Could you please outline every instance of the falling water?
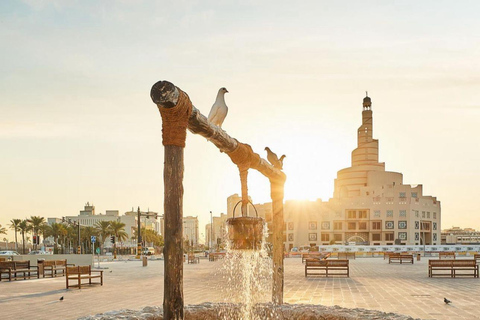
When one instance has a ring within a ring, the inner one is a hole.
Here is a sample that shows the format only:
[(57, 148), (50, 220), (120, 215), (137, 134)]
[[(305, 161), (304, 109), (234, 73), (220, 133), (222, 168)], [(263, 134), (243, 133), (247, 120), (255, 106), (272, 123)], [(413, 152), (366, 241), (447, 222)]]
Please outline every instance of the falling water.
[(221, 311), (220, 319), (227, 320), (261, 320), (260, 315), (256, 313), (255, 306), (260, 303), (264, 303), (271, 300), (272, 285), (272, 260), (268, 253), (266, 241), (265, 240), (268, 233), (266, 225), (264, 224), (261, 250), (235, 250), (231, 248), (231, 244), (227, 241), (227, 251), (221, 272), (227, 284), (222, 290), (224, 301), (225, 302), (238, 304), (236, 308), (226, 308)]

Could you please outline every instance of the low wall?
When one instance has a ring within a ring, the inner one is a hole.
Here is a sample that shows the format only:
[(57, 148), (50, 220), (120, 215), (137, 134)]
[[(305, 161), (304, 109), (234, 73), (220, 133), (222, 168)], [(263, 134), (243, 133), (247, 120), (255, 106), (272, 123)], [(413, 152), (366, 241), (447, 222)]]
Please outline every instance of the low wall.
[(66, 259), (67, 263), (71, 263), (77, 265), (93, 265), (93, 259), (91, 254), (55, 254), (51, 255), (25, 255), (13, 256), (13, 261), (25, 260), (29, 260), (32, 265), (37, 265), (37, 259), (54, 260), (62, 260)]

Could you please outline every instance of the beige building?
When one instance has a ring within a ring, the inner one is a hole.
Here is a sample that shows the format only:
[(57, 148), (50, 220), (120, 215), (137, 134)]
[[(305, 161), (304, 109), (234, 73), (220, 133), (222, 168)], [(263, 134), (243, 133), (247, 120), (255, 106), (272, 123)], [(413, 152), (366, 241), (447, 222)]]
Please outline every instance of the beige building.
[[(351, 166), (338, 171), (334, 184), (334, 195), (328, 202), (318, 201), (286, 201), (284, 205), (285, 235), (284, 239), (287, 250), (296, 247), (334, 244), (405, 245), (436, 245), (441, 243), (441, 204), (435, 197), (424, 195), (422, 185), (409, 185), (403, 183), (403, 174), (396, 172), (385, 171), (385, 163), (378, 161), (379, 149), (377, 140), (373, 138), (373, 114), (371, 106), (371, 99), (367, 96), (363, 100), (362, 122), (357, 131), (357, 148), (352, 151)], [(260, 215), (270, 225), (272, 218), (271, 203), (254, 205)], [(235, 195), (227, 199), (228, 216), (232, 215)]]
[(226, 225), (227, 216), (225, 213), (221, 213), (220, 217), (212, 217), (213, 223), (213, 229), (211, 222), (205, 226), (205, 245), (210, 248), (215, 249), (223, 242), (226, 230), (225, 231)]
[[(94, 205), (87, 202), (83, 209), (78, 216), (66, 216), (65, 219), (72, 222), (76, 221), (78, 223), (82, 226), (88, 226), (93, 227), (100, 221), (117, 221), (125, 224), (125, 231), (128, 235), (128, 239), (122, 243), (125, 246), (136, 247), (136, 239), (132, 239), (134, 232), (138, 227), (137, 218), (137, 211), (127, 211), (124, 215), (120, 215), (118, 210), (106, 210), (105, 214), (96, 214)], [(140, 220), (141, 226), (159, 232), (160, 230), (160, 223), (154, 217), (158, 215), (157, 213), (149, 211), (140, 213), (143, 215), (148, 213), (148, 218), (143, 216)], [(110, 239), (106, 239), (104, 244), (110, 247)]]
[(442, 230), (441, 237), (442, 244), (465, 245), (476, 245), (480, 244), (480, 231), (476, 231), (475, 229), (471, 228), (464, 228), (464, 229), (457, 227), (453, 227), (449, 229)]

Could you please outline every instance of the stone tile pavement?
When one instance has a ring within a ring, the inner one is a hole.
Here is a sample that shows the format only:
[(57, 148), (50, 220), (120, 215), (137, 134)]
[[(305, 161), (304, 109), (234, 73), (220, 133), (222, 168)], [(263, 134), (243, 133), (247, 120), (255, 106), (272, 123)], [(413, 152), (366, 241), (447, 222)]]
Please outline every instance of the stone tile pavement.
[[(351, 269), (349, 278), (304, 277), (304, 268), (299, 258), (287, 258), (285, 262), (285, 289), (284, 302), (292, 304), (309, 303), (329, 306), (336, 305), (349, 308), (357, 307), (404, 314), (423, 319), (480, 319), (480, 279), (466, 278), (427, 278), (427, 260), (415, 261), (415, 264), (389, 265), (387, 260), (380, 258), (359, 258), (350, 261)], [(139, 309), (147, 306), (162, 305), (163, 297), (163, 260), (148, 261), (148, 266), (144, 267), (137, 261), (102, 263), (102, 267), (108, 267), (104, 272), (104, 286), (88, 286), (66, 290), (64, 277), (6, 282), (0, 282), (0, 320), (19, 319), (76, 319), (82, 316), (127, 308), (132, 309)], [(201, 264), (184, 264), (184, 290), (185, 304), (198, 304), (204, 302), (224, 302), (221, 288), (225, 283), (219, 275), (222, 261), (210, 262), (202, 258)], [(453, 301), (452, 305), (445, 305), (443, 301), (444, 296)], [(65, 297), (63, 302), (58, 301), (61, 296)]]

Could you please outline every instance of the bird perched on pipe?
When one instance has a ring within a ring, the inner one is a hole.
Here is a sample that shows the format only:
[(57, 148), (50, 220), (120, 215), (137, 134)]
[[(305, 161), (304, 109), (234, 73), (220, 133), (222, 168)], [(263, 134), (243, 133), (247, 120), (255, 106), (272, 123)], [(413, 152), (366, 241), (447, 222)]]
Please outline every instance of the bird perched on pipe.
[(221, 127), (226, 117), (228, 112), (228, 108), (225, 102), (225, 98), (224, 97), (225, 93), (228, 93), (228, 91), (225, 87), (221, 87), (218, 91), (216, 99), (212, 107), (208, 116), (208, 121), (213, 124), (219, 127)]
[(267, 160), (276, 168), (280, 170), (284, 169), (283, 168), (283, 159), (287, 156), (283, 155), (281, 156), (279, 160), (278, 157), (274, 152), (273, 153), (269, 147), (264, 148), (267, 152)]
[(452, 302), (446, 298), (444, 298), (444, 299), (445, 304), (449, 304)]

